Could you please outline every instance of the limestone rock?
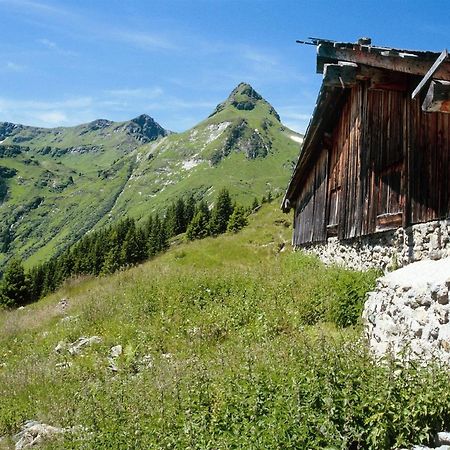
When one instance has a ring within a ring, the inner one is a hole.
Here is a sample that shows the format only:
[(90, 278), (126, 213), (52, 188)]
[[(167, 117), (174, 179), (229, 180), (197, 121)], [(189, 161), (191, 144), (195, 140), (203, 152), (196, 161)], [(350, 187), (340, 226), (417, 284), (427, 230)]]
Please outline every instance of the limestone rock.
[(55, 348), (54, 351), (60, 354), (64, 353), (67, 351), (70, 355), (74, 356), (81, 353), (82, 349), (93, 344), (99, 343), (103, 340), (98, 336), (93, 336), (91, 337), (81, 337), (74, 342), (68, 344), (63, 341), (60, 341)]
[(27, 421), (22, 428), (22, 430), (14, 436), (15, 446), (15, 450), (29, 449), (38, 445), (44, 441), (44, 440), (52, 438), (56, 435), (64, 432), (64, 429), (37, 422), (38, 421)]
[(122, 353), (123, 349), (122, 350), (122, 345), (118, 344), (120, 345), (118, 345), (111, 347), (110, 352), (110, 356), (111, 358), (115, 358), (119, 357)]

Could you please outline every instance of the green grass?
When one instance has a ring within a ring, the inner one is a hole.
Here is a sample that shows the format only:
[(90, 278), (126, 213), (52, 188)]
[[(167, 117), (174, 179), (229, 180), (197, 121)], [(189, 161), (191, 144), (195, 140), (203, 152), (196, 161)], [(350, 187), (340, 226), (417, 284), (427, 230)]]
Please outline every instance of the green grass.
[[(375, 365), (362, 342), (359, 324), (343, 328), (342, 316), (355, 321), (366, 290), (372, 286), (376, 273), (361, 274), (337, 268), (325, 268), (318, 260), (282, 247), (290, 237), (289, 218), (280, 214), (277, 205), (273, 204), (250, 216), (250, 225), (240, 233), (186, 243), (176, 242), (168, 252), (143, 265), (108, 277), (71, 280), (59, 292), (21, 310), (0, 313), (0, 436), (16, 433), (25, 420), (33, 419), (57, 426), (79, 428), (45, 444), (43, 448), (248, 449), (274, 448), (287, 449), (392, 449), (426, 441), (431, 432), (449, 425), (450, 382), (448, 372), (439, 369), (401, 368), (391, 362)], [(79, 356), (59, 355), (53, 351), (59, 341), (72, 342), (80, 336), (100, 335), (103, 341), (88, 348)], [(117, 359), (118, 373), (107, 370), (109, 347), (122, 344), (125, 352)], [(57, 305), (61, 298), (68, 298), (69, 308), (64, 314)], [(70, 368), (58, 368), (57, 363), (71, 362)], [(65, 314), (74, 317), (69, 321), (61, 321)]]

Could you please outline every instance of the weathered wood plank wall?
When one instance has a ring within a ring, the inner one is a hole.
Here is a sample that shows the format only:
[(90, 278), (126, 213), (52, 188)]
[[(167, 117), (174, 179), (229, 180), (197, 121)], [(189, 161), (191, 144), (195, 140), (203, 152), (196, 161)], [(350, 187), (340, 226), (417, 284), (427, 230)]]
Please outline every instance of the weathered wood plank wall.
[(342, 240), (408, 224), (422, 222), (449, 216), (450, 206), (450, 114), (422, 112), (420, 99), (412, 100), (409, 95), (415, 83), (407, 80), (404, 84), (397, 84), (395, 90), (372, 89), (369, 81), (362, 81), (347, 91), (347, 98), (336, 119), (328, 131), (331, 135), (330, 144), (323, 142), (316, 152), (318, 156), (307, 178), (303, 183), (296, 205), (294, 225), (294, 245), (323, 241), (329, 236), (336, 235)]

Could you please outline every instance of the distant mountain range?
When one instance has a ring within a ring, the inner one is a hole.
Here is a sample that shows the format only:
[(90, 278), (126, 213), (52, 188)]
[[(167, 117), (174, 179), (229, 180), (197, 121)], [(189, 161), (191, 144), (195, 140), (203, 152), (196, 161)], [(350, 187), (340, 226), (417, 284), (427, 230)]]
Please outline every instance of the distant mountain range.
[(179, 134), (166, 130), (146, 114), (125, 122), (114, 122), (102, 119), (74, 127), (38, 128), (5, 122), (0, 124), (0, 269), (12, 255), (20, 256), (32, 264), (50, 257), (77, 240), (88, 231), (124, 216), (142, 217), (156, 210), (161, 210), (170, 202), (181, 196), (192, 194), (211, 203), (220, 188), (227, 187), (240, 202), (249, 204), (255, 196), (259, 198), (271, 191), (274, 195), (285, 188), (298, 154), (302, 136), (281, 124), (279, 116), (272, 106), (248, 84), (240, 83), (226, 100), (218, 105), (209, 117), (191, 129)]

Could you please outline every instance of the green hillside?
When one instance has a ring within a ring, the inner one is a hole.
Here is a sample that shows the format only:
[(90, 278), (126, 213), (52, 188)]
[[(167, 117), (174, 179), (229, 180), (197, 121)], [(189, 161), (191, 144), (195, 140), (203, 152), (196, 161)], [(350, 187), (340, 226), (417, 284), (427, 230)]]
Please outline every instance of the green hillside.
[(102, 120), (70, 128), (45, 129), (0, 122), (0, 269), (12, 255), (24, 257), (28, 266), (44, 260), (76, 241), (89, 230), (128, 215), (138, 218), (145, 216), (150, 212), (163, 209), (169, 201), (192, 194), (199, 198), (205, 196), (210, 203), (222, 187), (230, 187), (231, 193), (241, 203), (250, 204), (253, 198), (281, 191), (285, 188), (292, 169), (292, 162), (298, 155), (301, 136), (283, 126), (274, 108), (247, 84), (240, 84), (225, 102), (221, 103), (209, 118), (184, 133), (174, 134), (165, 130), (148, 116), (142, 115), (130, 121), (118, 123)]
[(271, 191), (275, 195), (284, 190), (292, 171), (292, 163), (298, 156), (301, 136), (281, 124), (279, 117), (274, 108), (247, 84), (242, 83), (234, 89), (226, 101), (218, 105), (216, 109), (207, 119), (184, 133), (173, 134), (154, 143), (147, 144), (138, 150), (138, 162), (133, 174), (111, 212), (114, 217), (127, 212), (140, 217), (150, 208), (161, 207), (170, 200), (186, 193), (197, 193), (212, 202), (219, 190), (225, 186), (239, 202), (250, 204), (255, 196), (261, 197)]
[[(30, 264), (54, 254), (68, 244), (76, 241), (95, 226), (110, 210), (132, 172), (135, 164), (134, 151), (144, 143), (169, 134), (148, 116), (140, 116), (128, 122), (118, 123), (102, 120), (71, 128), (44, 129), (10, 124), (0, 124), (0, 188), (0, 239), (0, 267), (12, 255), (28, 258)], [(9, 177), (3, 176), (7, 170)]]
[[(135, 268), (108, 277), (72, 280), (56, 293), (36, 303), (14, 311), (0, 311), (0, 445), (10, 449), (12, 437), (31, 419), (64, 430), (43, 443), (39, 448), (152, 449), (381, 449), (411, 448), (412, 443), (425, 443), (434, 430), (449, 428), (450, 379), (448, 372), (431, 366), (425, 369), (399, 366), (388, 360), (383, 364), (375, 364), (368, 353), (359, 326), (342, 327), (357, 322), (365, 292), (373, 286), (375, 273), (356, 273), (337, 268), (325, 268), (318, 260), (289, 250), (290, 222), (273, 202), (249, 217), (250, 223), (242, 232), (188, 243), (175, 243), (167, 253)], [(70, 345), (84, 336), (89, 343), (76, 349)]]

